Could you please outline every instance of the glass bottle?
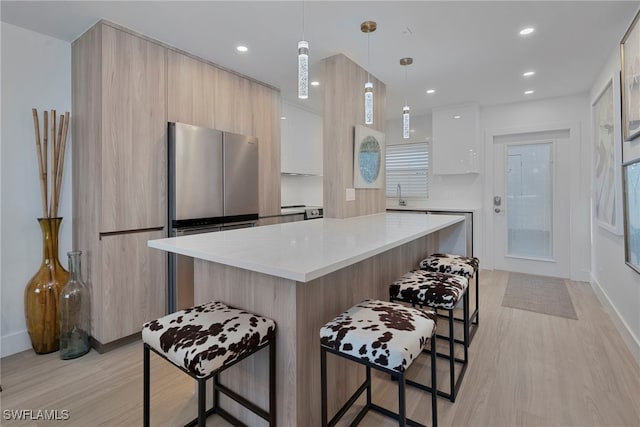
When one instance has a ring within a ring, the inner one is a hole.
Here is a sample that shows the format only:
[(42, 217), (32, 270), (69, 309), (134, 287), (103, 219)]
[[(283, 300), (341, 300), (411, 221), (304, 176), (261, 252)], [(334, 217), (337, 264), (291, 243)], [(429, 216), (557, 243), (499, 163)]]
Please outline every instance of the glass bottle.
[(80, 261), (81, 251), (68, 251), (69, 269), (69, 280), (63, 289), (60, 295), (60, 358), (64, 360), (72, 359), (83, 355), (90, 351), (89, 336), (91, 331), (90, 326), (90, 293), (88, 288), (81, 278), (81, 263)]

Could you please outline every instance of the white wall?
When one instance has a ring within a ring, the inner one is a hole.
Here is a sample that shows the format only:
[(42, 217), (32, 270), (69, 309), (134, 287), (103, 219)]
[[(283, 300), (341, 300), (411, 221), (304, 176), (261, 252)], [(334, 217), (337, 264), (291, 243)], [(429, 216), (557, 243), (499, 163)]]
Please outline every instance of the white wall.
[[(565, 128), (574, 127), (574, 134), (569, 137), (571, 161), (565, 168), (558, 168), (557, 172), (562, 174), (569, 179), (570, 239), (570, 247), (569, 274), (572, 279), (588, 281), (590, 269), (590, 173), (591, 149), (589, 103), (588, 94), (564, 97), (487, 107), (481, 108), (481, 131), (484, 135), (485, 166), (485, 171), (493, 171), (493, 142), (490, 133), (512, 131), (516, 133), (526, 130), (542, 128)], [(492, 269), (494, 260), (492, 256), (493, 216), (488, 214), (485, 220), (485, 250), (487, 267)], [(484, 191), (484, 207), (491, 207), (493, 194), (493, 176), (487, 173)]]
[(323, 206), (323, 176), (299, 176), (281, 175), (281, 202), (282, 206), (298, 205), (315, 206)]
[[(1, 186), (0, 231), (1, 235), (0, 272), (1, 281), (0, 312), (0, 355), (4, 356), (30, 348), (30, 342), (26, 330), (23, 306), (25, 285), (38, 269), (42, 258), (41, 234), (37, 219), (42, 213), (32, 114), (30, 109), (37, 108), (41, 114), (44, 109), (56, 109), (58, 113), (71, 110), (71, 47), (69, 43), (2, 22), (1, 27), (1, 138), (0, 146)], [(59, 252), (63, 267), (67, 265), (66, 252), (71, 249), (71, 136), (69, 131), (59, 211), (59, 215), (64, 217), (60, 232)]]
[[(596, 221), (592, 219), (592, 244), (591, 257), (592, 263), (591, 282), (593, 287), (604, 306), (609, 309), (618, 327), (637, 360), (640, 361), (640, 276), (624, 263), (625, 256), (623, 236), (616, 235), (599, 226)], [(595, 99), (612, 75), (620, 72), (620, 62), (619, 49), (615, 45), (607, 62), (592, 87), (590, 94), (590, 100)], [(622, 201), (618, 199), (616, 209), (622, 209)], [(591, 150), (595, 149), (592, 144)]]

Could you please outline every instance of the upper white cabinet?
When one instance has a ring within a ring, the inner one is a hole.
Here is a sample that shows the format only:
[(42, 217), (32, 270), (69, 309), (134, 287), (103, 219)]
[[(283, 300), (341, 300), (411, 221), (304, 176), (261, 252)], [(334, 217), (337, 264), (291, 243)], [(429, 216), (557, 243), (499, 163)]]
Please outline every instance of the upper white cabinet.
[(281, 172), (311, 175), (322, 175), (323, 166), (322, 133), (322, 116), (307, 111), (291, 104), (282, 103), (282, 116), (287, 118), (281, 120)]
[(479, 109), (477, 105), (468, 104), (438, 109), (434, 109), (432, 115), (432, 167), (433, 173), (439, 175), (456, 174), (479, 173), (478, 143), (479, 135)]

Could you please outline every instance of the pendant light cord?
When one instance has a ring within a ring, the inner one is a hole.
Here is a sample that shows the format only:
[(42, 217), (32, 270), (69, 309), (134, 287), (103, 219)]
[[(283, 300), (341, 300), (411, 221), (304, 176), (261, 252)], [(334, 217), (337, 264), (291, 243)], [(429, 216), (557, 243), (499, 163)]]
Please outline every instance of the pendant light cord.
[(302, 39), (305, 40), (305, 4), (304, 0), (302, 0)]
[(368, 32), (367, 35), (367, 54), (368, 58), (367, 69), (368, 78), (367, 81), (370, 82), (370, 70), (369, 72), (370, 66), (370, 32)]
[(408, 92), (407, 87), (407, 67), (406, 65), (404, 66), (405, 70), (405, 107), (407, 104), (407, 97), (408, 99), (407, 92)]

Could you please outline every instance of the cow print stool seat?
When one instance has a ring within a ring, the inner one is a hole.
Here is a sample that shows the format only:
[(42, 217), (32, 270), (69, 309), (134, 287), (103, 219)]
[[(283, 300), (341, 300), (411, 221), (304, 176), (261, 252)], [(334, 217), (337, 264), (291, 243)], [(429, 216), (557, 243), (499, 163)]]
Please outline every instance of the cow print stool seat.
[[(419, 385), (405, 378), (405, 373), (429, 341), (431, 346), (431, 384), (435, 389), (436, 379), (436, 366), (434, 338), (437, 317), (434, 311), (417, 309), (394, 303), (376, 300), (365, 300), (349, 309), (323, 326), (320, 331), (321, 355), (322, 426), (334, 426), (366, 389), (367, 393), (365, 405), (350, 425), (357, 425), (370, 409), (397, 419), (400, 425), (423, 425), (406, 418), (405, 399), (405, 383)], [(329, 422), (327, 420), (327, 371), (326, 356), (327, 352), (366, 365), (366, 380)], [(398, 378), (399, 400), (399, 410), (396, 414), (371, 402), (371, 367)], [(432, 392), (432, 425), (437, 426), (437, 403), (436, 394)]]
[[(150, 420), (150, 349), (195, 379), (198, 384), (198, 417), (186, 425), (205, 427), (207, 415), (216, 413), (234, 425), (241, 425), (240, 421), (219, 406), (219, 392), (223, 393), (269, 422), (269, 426), (275, 426), (275, 343), (276, 325), (273, 320), (238, 309), (230, 307), (221, 302), (210, 302), (205, 304), (176, 312), (143, 325), (142, 336), (144, 347), (144, 426), (148, 427)], [(268, 412), (222, 385), (219, 380), (219, 373), (265, 347), (269, 347), (269, 408)], [(210, 410), (205, 409), (206, 394), (205, 389), (206, 381), (213, 376), (213, 406)]]
[[(449, 393), (438, 390), (437, 394), (454, 402), (468, 364), (468, 327), (469, 317), (468, 294), (468, 280), (464, 277), (421, 270), (415, 270), (407, 273), (389, 286), (390, 301), (400, 301), (434, 309), (440, 309), (448, 311), (449, 323), (449, 334), (445, 337), (438, 335), (439, 338), (446, 338), (449, 343), (449, 354), (436, 353), (438, 356), (449, 360), (450, 386)], [(463, 343), (464, 359), (456, 358), (454, 346), (456, 340), (454, 334), (454, 309), (462, 299), (463, 303)], [(455, 362), (461, 363), (461, 370), (456, 381), (455, 370)]]
[(419, 268), (423, 270), (461, 276), (471, 280), (475, 275), (475, 309), (470, 315), (470, 339), (469, 344), (472, 341), (479, 326), (479, 259), (474, 257), (469, 257), (443, 253), (434, 253), (420, 262)]

